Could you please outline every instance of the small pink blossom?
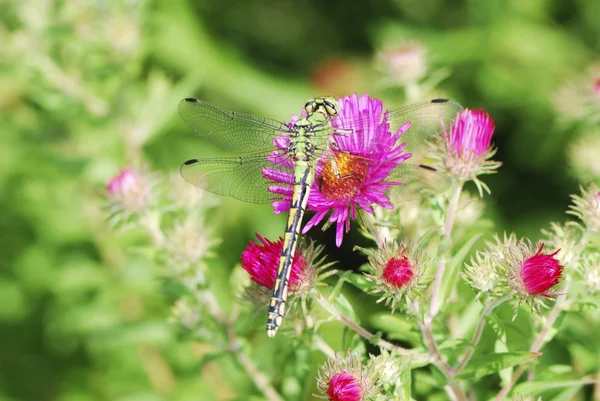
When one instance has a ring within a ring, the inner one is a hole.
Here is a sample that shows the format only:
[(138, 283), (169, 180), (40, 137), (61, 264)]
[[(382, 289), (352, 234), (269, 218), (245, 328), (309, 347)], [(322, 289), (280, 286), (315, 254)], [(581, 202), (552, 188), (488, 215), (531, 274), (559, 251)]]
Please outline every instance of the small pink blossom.
[(407, 283), (411, 281), (414, 276), (413, 267), (409, 259), (405, 255), (400, 257), (393, 257), (387, 262), (383, 270), (382, 275), (383, 279), (391, 286), (398, 288), (404, 287)]
[(535, 296), (537, 295), (550, 296), (555, 295), (547, 292), (560, 281), (563, 267), (558, 260), (554, 256), (560, 251), (558, 250), (551, 254), (542, 254), (544, 245), (542, 244), (536, 254), (524, 260), (521, 269), (521, 276), (525, 289), (529, 295)]
[[(274, 242), (256, 234), (262, 245), (251, 241), (249, 246), (241, 254), (242, 266), (250, 275), (252, 280), (268, 289), (272, 289), (274, 285), (283, 245), (283, 237)], [(292, 265), (292, 269), (289, 281), (290, 292), (293, 292), (303, 279), (305, 269), (307, 264), (304, 258), (300, 253), (296, 253)]]
[(112, 178), (107, 184), (106, 188), (110, 195), (116, 197), (120, 196), (124, 196), (127, 194), (138, 190), (141, 180), (139, 175), (133, 170), (129, 168), (123, 168), (117, 176)]
[(371, 399), (379, 390), (375, 387), (377, 374), (374, 364), (372, 359), (367, 365), (363, 365), (361, 355), (355, 352), (349, 351), (345, 358), (337, 354), (327, 360), (318, 373), (317, 384), (320, 393), (330, 401), (360, 401)]
[(327, 391), (328, 399), (331, 401), (358, 401), (362, 400), (362, 391), (360, 383), (358, 379), (348, 372), (341, 372), (334, 375), (329, 381)]
[(151, 198), (151, 186), (146, 178), (134, 170), (129, 168), (123, 168), (117, 176), (112, 178), (106, 185), (106, 189), (109, 197), (117, 207), (128, 212), (139, 212), (149, 205)]

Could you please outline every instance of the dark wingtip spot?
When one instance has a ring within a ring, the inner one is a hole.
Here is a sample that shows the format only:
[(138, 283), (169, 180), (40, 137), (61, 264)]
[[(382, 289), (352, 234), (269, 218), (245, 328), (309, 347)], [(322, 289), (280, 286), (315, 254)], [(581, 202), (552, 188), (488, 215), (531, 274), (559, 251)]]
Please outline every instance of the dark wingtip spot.
[(185, 162), (184, 161), (184, 165), (188, 165), (197, 163), (198, 161), (198, 159), (192, 159), (190, 160), (189, 160)]
[(185, 98), (184, 100), (187, 102), (193, 102), (193, 103), (197, 102), (197, 99), (193, 98)]
[(450, 100), (448, 99), (435, 99), (431, 100), (431, 103), (446, 103)]
[(433, 167), (427, 165), (421, 164), (419, 164), (419, 167), (427, 170), (433, 171), (437, 171), (437, 169)]

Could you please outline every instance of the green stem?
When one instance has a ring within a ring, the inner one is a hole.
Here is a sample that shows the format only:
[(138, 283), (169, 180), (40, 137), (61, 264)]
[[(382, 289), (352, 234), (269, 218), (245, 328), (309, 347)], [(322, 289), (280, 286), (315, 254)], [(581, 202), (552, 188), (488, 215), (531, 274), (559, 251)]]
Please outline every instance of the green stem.
[(271, 385), (271, 380), (259, 370), (252, 360), (243, 350), (242, 344), (232, 326), (233, 320), (226, 317), (221, 308), (213, 293), (207, 290), (202, 292), (200, 301), (204, 303), (211, 315), (224, 326), (225, 332), (229, 341), (228, 349), (234, 356), (238, 362), (244, 369), (246, 373), (250, 376), (257, 387), (264, 395), (268, 401), (285, 401)]
[(436, 314), (439, 308), (438, 299), (447, 263), (451, 249), (451, 234), (456, 215), (456, 213), (463, 184), (461, 181), (455, 179), (453, 182), (452, 191), (448, 207), (442, 242), (441, 253), (436, 274), (434, 285), (432, 290), (429, 311), (429, 317), (431, 321)]
[(151, 211), (148, 211), (140, 216), (140, 221), (142, 225), (147, 231), (151, 238), (154, 246), (159, 249), (162, 249), (165, 243), (165, 236), (160, 226), (160, 218), (158, 214)]
[(413, 351), (392, 344), (382, 339), (376, 339), (374, 334), (369, 332), (346, 316), (342, 313), (324, 297), (319, 293), (313, 293), (313, 298), (321, 307), (348, 327), (353, 330), (366, 339), (372, 342), (373, 344), (402, 355), (409, 356), (423, 360), (429, 359), (429, 357), (425, 355), (417, 354)]
[(453, 371), (454, 375), (458, 374), (468, 363), (473, 355), (476, 348), (481, 338), (486, 322), (486, 318), (490, 315), (492, 311), (502, 303), (508, 299), (506, 297), (491, 303), (486, 303), (479, 319), (472, 338), (469, 348), (464, 355), (463, 358), (459, 364)]

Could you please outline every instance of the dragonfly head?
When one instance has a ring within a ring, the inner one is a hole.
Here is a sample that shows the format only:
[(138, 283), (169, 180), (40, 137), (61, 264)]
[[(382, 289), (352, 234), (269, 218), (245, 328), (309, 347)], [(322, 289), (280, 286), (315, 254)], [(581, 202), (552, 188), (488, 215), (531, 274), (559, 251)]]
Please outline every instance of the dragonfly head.
[(330, 119), (338, 115), (338, 109), (339, 109), (337, 101), (332, 97), (318, 97), (308, 101), (304, 107), (307, 114), (310, 115), (314, 113), (320, 113), (328, 119)]

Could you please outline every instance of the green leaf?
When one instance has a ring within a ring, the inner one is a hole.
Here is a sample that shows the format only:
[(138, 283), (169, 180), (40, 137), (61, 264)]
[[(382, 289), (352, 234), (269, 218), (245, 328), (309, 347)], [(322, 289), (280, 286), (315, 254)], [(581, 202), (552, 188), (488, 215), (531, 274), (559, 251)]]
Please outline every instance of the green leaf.
[(348, 300), (343, 294), (339, 294), (335, 299), (333, 303), (336, 308), (340, 312), (347, 317), (353, 320), (354, 322), (359, 323), (358, 317), (354, 311), (352, 304)]
[(345, 280), (359, 289), (367, 294), (373, 290), (373, 283), (366, 278), (363, 274), (349, 274), (344, 276)]
[(569, 401), (574, 399), (574, 397), (579, 391), (583, 385), (584, 384), (580, 385), (575, 385), (567, 388), (557, 395), (556, 397), (552, 398), (552, 401)]
[(473, 236), (470, 240), (465, 243), (449, 262), (445, 273), (445, 277), (442, 283), (438, 299), (439, 305), (444, 305), (451, 292), (452, 288), (454, 288), (458, 275), (457, 273), (465, 258), (474, 244), (481, 236), (481, 233)]
[(506, 330), (503, 322), (495, 313), (491, 313), (486, 317), (486, 321), (495, 333), (498, 339), (504, 343), (506, 343)]
[(497, 353), (474, 357), (469, 363), (462, 373), (456, 376), (461, 379), (468, 379), (473, 380), (478, 379), (487, 375), (495, 373), (512, 366), (518, 365), (534, 359), (542, 354), (535, 352), (524, 351), (522, 352), (517, 352)]
[(521, 383), (514, 388), (513, 392), (518, 393), (538, 393), (549, 390), (566, 387), (580, 387), (586, 384), (594, 382), (588, 379), (584, 379), (582, 380), (558, 381), (528, 381)]
[(406, 401), (411, 401), (411, 370), (409, 367), (412, 361), (409, 361), (408, 366), (403, 367), (400, 372), (400, 378), (401, 388), (400, 390), (401, 400)]
[(331, 291), (328, 297), (329, 300), (336, 299), (338, 295), (339, 294), (340, 294), (344, 283), (347, 281), (349, 276), (353, 275), (354, 274), (350, 271), (339, 272), (339, 279)]
[(392, 315), (385, 313), (379, 313), (381, 314), (376, 314), (371, 318), (370, 322), (375, 328), (388, 334), (389, 338), (396, 340), (400, 340), (405, 341), (413, 345), (421, 345), (421, 336), (415, 329), (415, 325), (400, 316)]

